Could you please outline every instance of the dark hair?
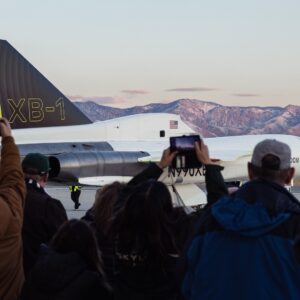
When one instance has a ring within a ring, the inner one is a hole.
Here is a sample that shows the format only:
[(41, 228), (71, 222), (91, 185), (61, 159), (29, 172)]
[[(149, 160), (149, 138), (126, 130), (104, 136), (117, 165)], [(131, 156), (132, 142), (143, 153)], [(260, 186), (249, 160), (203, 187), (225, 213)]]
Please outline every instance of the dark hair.
[(178, 248), (175, 241), (174, 234), (174, 225), (171, 220), (172, 220), (173, 207), (170, 193), (166, 185), (161, 182), (150, 180), (134, 187), (126, 198), (124, 206), (119, 212), (115, 220), (114, 225), (118, 238), (118, 247), (126, 252), (131, 251), (146, 256), (151, 260), (158, 263), (162, 262), (164, 258), (172, 254), (178, 254)]
[(92, 209), (94, 218), (97, 228), (105, 234), (108, 232), (111, 226), (113, 216), (114, 206), (121, 192), (125, 185), (119, 182), (115, 182), (111, 184), (106, 185), (102, 188), (97, 190), (95, 197), (95, 201)]
[(99, 251), (96, 238), (94, 232), (90, 227), (85, 221), (77, 220), (73, 219), (64, 223), (59, 229), (53, 237), (49, 245), (56, 251), (60, 253), (65, 253), (74, 252), (78, 253), (81, 257), (87, 264), (90, 269), (98, 272), (104, 275), (100, 251)]

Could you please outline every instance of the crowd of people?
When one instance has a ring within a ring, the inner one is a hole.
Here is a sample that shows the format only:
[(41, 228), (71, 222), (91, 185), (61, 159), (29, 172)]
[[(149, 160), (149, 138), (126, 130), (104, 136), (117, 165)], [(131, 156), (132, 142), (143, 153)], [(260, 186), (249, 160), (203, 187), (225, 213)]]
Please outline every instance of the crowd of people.
[(188, 211), (182, 207), (174, 206), (167, 186), (158, 180), (163, 170), (170, 165), (176, 154), (169, 149), (165, 150), (159, 163), (150, 165), (127, 184), (115, 182), (96, 191), (94, 204), (81, 220), (68, 220), (66, 212), (61, 202), (49, 196), (44, 189), (48, 180), (49, 162), (46, 156), (38, 153), (30, 153), (21, 161), (18, 149), (11, 134), (10, 126), (6, 118), (0, 118), (0, 127), (2, 139), (0, 177), (0, 300), (65, 300), (96, 299), (139, 300), (252, 299), (300, 299), (300, 203), (285, 187), (293, 179), (294, 171), (290, 164), (291, 152), (289, 146), (276, 140), (265, 140), (256, 145), (248, 166), (249, 181), (233, 192), (229, 192), (221, 173), (223, 168), (211, 161), (208, 148), (202, 140), (195, 144), (196, 158), (204, 165), (207, 196), (207, 204), (201, 209)]

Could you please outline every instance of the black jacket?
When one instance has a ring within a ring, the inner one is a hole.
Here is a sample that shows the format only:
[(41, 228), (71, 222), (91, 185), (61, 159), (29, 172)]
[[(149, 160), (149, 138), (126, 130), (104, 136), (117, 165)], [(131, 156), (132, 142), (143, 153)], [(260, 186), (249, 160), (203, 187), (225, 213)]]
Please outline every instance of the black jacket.
[(77, 253), (58, 253), (44, 245), (42, 245), (40, 249), (40, 254), (37, 261), (30, 274), (25, 284), (21, 300), (84, 300), (86, 299), (91, 300), (96, 299), (100, 300), (112, 299), (110, 291), (104, 287), (104, 284), (101, 275), (95, 271), (89, 270), (86, 264)]
[[(218, 165), (210, 164), (212, 165), (205, 165), (204, 170), (205, 179), (207, 195), (207, 204), (201, 210), (188, 214), (185, 211), (184, 207), (176, 207), (173, 211), (173, 219), (175, 224), (177, 223), (176, 230), (179, 247), (182, 249), (186, 243), (193, 237), (197, 230), (199, 221), (201, 222), (201, 217), (208, 208), (212, 205), (220, 198), (225, 195), (228, 195), (228, 190), (226, 186), (221, 172), (224, 168)], [(138, 174), (132, 179), (130, 181), (119, 198), (118, 202), (114, 210), (118, 211), (123, 205), (124, 199), (126, 199), (126, 195), (134, 186), (150, 179), (158, 179), (163, 171), (157, 164), (151, 163), (147, 168)]]
[[(228, 191), (221, 173), (223, 167), (211, 164), (204, 167), (205, 180), (207, 195), (207, 204), (201, 210), (188, 214), (185, 212), (184, 208), (180, 207), (174, 208), (172, 216), (176, 227), (176, 237), (179, 246), (183, 253), (196, 233), (198, 228), (205, 219), (210, 207), (220, 199), (223, 195), (228, 195)], [(129, 182), (128, 187), (133, 186), (149, 179), (158, 179), (163, 171), (155, 164), (150, 164), (149, 167), (137, 175)], [(184, 275), (186, 270), (186, 258), (183, 254), (177, 261), (173, 274), (169, 273), (168, 276), (172, 276), (175, 290), (179, 290)], [(169, 293), (171, 299), (177, 296), (173, 294)]]
[[(223, 178), (221, 172), (224, 168), (218, 165), (211, 164), (204, 167), (205, 180), (207, 193), (207, 206), (212, 206), (210, 205), (214, 204), (221, 196), (229, 194)], [(147, 168), (140, 173), (135, 176), (128, 184), (128, 186), (133, 186), (147, 180), (152, 179), (158, 179), (163, 171), (157, 164), (151, 163), (148, 168)]]
[(117, 252), (118, 264), (117, 262), (118, 270), (115, 276), (114, 291), (115, 299), (118, 300), (173, 300), (178, 299), (178, 287), (175, 279), (176, 271), (176, 264), (179, 258), (170, 256), (164, 259), (163, 265), (159, 265), (153, 262), (153, 258), (145, 258), (144, 262), (142, 257), (135, 253)]
[[(204, 167), (204, 171), (206, 187), (207, 195), (207, 203), (202, 210), (189, 214), (186, 213), (183, 207), (178, 207), (174, 208), (174, 219), (176, 219), (178, 224), (178, 230), (176, 230), (177, 234), (181, 237), (178, 239), (183, 242), (193, 235), (194, 229), (194, 224), (197, 223), (200, 217), (203, 213), (205, 211), (220, 198), (225, 195), (228, 195), (228, 190), (226, 186), (221, 172), (224, 168), (218, 165), (211, 164)], [(135, 176), (128, 184), (127, 190), (124, 188), (124, 195), (129, 190), (134, 186), (147, 180), (152, 179), (158, 179), (163, 171), (157, 164), (151, 163), (147, 168)], [(123, 194), (120, 198), (120, 206), (123, 205), (122, 201), (126, 198)]]
[(23, 253), (25, 277), (27, 276), (35, 262), (38, 254), (40, 245), (43, 243), (47, 243), (51, 239), (58, 229), (67, 219), (67, 217), (65, 209), (60, 201), (53, 198), (45, 192), (45, 190), (35, 181), (30, 179), (26, 179), (27, 194), (25, 202), (23, 228), (22, 232), (23, 242)]
[(115, 263), (114, 246), (114, 240), (112, 234), (109, 232), (105, 232), (99, 228), (96, 224), (92, 207), (91, 209), (90, 209), (86, 212), (85, 216), (81, 218), (83, 220), (89, 223), (89, 224), (94, 231), (96, 235), (99, 248), (101, 252), (101, 255), (105, 274), (110, 285), (113, 286), (116, 269)]
[[(122, 245), (120, 245), (116, 252), (118, 270), (115, 285), (115, 293), (116, 299), (133, 299), (137, 300), (142, 299), (170, 299), (174, 300), (179, 298), (179, 290), (182, 273), (181, 260), (179, 256), (171, 256), (165, 262), (165, 266), (158, 266), (153, 263), (154, 258), (138, 259), (137, 253), (128, 253), (122, 249)], [(175, 239), (182, 253), (187, 240), (192, 237), (192, 232), (194, 232), (197, 224), (201, 219), (202, 211), (189, 214), (188, 215), (182, 207), (175, 207), (170, 218), (174, 226)], [(205, 171), (205, 177), (207, 181), (208, 202), (207, 207), (215, 202), (223, 195), (228, 193), (221, 174), (222, 167), (214, 165), (207, 165)], [(130, 192), (134, 186), (150, 179), (158, 179), (163, 171), (155, 164), (150, 164), (149, 167), (137, 175), (130, 181), (120, 197), (119, 207), (122, 207), (127, 192)], [(136, 261), (141, 261), (137, 265)]]

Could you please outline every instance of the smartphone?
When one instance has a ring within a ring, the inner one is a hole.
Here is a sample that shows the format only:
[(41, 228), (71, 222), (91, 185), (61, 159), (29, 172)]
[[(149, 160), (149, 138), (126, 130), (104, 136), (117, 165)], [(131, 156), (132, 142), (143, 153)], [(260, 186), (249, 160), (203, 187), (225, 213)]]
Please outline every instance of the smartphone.
[(191, 135), (187, 136), (183, 135), (184, 136), (174, 137), (170, 137), (170, 147), (171, 151), (178, 151), (178, 153), (174, 159), (173, 160), (171, 166), (173, 168), (179, 169), (196, 168), (202, 167), (202, 163), (197, 160), (195, 149), (195, 142), (200, 142), (200, 136), (198, 135)]
[(185, 152), (189, 152), (194, 151), (195, 143), (196, 142), (200, 142), (200, 136), (198, 135), (191, 135), (187, 136), (183, 135), (184, 136), (174, 137), (170, 137), (170, 147), (171, 151), (177, 151), (180, 153)]

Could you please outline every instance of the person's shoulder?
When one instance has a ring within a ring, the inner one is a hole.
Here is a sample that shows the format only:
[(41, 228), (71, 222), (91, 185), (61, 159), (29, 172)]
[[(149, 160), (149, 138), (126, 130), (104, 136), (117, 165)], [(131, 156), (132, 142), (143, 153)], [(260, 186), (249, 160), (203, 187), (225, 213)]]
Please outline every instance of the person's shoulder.
[(60, 200), (56, 198), (51, 197), (53, 196), (48, 195), (47, 200), (52, 202), (53, 203), (58, 204), (62, 204), (61, 200)]
[(89, 288), (89, 293), (92, 295), (100, 295), (104, 296), (105, 294), (105, 300), (107, 296), (108, 297), (112, 296), (112, 291), (110, 287), (103, 276), (98, 272), (86, 269), (81, 275), (80, 277), (80, 281), (82, 285)]
[(26, 185), (27, 192), (26, 193), (26, 199), (25, 204), (26, 206), (26, 202), (30, 201), (31, 202), (37, 202), (41, 205), (44, 205), (47, 200), (49, 196), (46, 192), (42, 189), (34, 185), (27, 182)]
[(89, 223), (94, 223), (94, 218), (95, 220), (93, 208), (91, 208), (87, 210), (85, 214), (81, 219), (82, 220), (83, 220)]
[(46, 200), (47, 203), (47, 207), (58, 210), (64, 210), (65, 212), (65, 209), (62, 203), (59, 199), (54, 198), (49, 195), (48, 194)]
[(91, 281), (91, 282), (98, 283), (102, 283), (103, 279), (102, 275), (99, 272), (87, 269), (84, 271), (84, 275), (92, 280)]

